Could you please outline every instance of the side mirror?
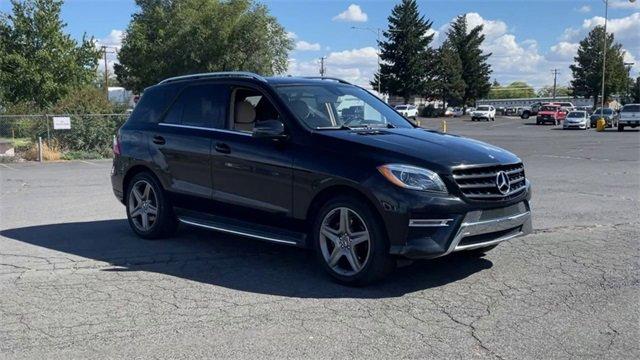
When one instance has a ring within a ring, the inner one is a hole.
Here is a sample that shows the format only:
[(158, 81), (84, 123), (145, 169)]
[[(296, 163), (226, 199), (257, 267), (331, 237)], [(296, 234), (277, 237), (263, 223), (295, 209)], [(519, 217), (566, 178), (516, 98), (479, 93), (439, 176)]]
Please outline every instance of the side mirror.
[(284, 124), (277, 120), (267, 120), (261, 121), (255, 124), (252, 136), (256, 138), (260, 138), (283, 139), (287, 137), (285, 133)]

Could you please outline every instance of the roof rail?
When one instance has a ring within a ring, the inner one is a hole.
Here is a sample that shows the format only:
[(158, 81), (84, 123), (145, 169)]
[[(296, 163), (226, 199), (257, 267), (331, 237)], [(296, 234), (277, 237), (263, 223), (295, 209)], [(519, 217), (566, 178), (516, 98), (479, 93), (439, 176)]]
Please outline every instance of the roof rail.
[(338, 78), (333, 77), (315, 76), (304, 76), (301, 78), (310, 79), (329, 80), (334, 81), (345, 84), (352, 85), (354, 85), (345, 80)]
[(182, 80), (193, 79), (220, 78), (227, 77), (236, 77), (249, 78), (257, 80), (262, 82), (266, 82), (265, 78), (261, 76), (251, 72), (232, 71), (230, 72), (219, 72), (203, 73), (186, 75), (182, 76), (172, 77), (161, 81), (159, 84), (163, 84)]

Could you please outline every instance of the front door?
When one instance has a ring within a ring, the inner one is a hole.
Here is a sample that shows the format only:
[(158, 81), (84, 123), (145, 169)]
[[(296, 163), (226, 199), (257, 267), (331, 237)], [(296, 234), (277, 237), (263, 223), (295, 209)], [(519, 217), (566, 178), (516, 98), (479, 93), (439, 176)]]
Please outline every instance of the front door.
[(281, 120), (279, 114), (270, 101), (257, 90), (243, 88), (231, 90), (230, 123), (227, 130), (218, 134), (212, 145), (213, 200), (222, 205), (219, 210), (222, 214), (258, 222), (272, 223), (273, 219), (284, 218), (292, 213), (292, 171), (293, 153), (288, 143), (282, 140), (262, 139), (252, 137), (253, 126), (258, 122), (266, 120)]

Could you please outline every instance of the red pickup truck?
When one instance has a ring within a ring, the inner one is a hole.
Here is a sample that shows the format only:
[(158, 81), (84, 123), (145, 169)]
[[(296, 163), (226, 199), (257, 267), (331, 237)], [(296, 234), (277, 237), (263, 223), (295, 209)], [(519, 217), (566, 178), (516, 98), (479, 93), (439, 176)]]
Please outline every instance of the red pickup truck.
[(559, 125), (561, 121), (565, 119), (567, 115), (567, 111), (563, 109), (560, 105), (552, 104), (546, 104), (541, 107), (537, 114), (536, 120), (536, 124), (540, 125), (545, 123), (550, 122), (556, 125)]

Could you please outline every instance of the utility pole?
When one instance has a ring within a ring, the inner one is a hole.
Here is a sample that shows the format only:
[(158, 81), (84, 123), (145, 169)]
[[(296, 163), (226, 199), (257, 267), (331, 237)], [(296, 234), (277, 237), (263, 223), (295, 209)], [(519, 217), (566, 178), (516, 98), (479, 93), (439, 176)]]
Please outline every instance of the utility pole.
[(553, 100), (557, 99), (556, 98), (557, 80), (557, 75), (559, 74), (558, 69), (552, 69), (552, 72), (554, 76), (553, 87), (553, 91), (552, 96), (553, 94)]
[(105, 96), (108, 102), (109, 99), (108, 84), (108, 73), (107, 52), (107, 47), (105, 46), (101, 46), (102, 52), (103, 50), (104, 64), (104, 86)]
[(320, 73), (321, 77), (324, 77), (326, 72), (325, 66), (325, 62), (326, 56), (324, 56), (320, 58)]
[(603, 56), (602, 73), (602, 77), (601, 100), (601, 108), (604, 109), (605, 97), (605, 70), (607, 46), (607, 33), (608, 11), (608, 0), (605, 0), (605, 20), (604, 25), (603, 48)]
[(383, 33), (383, 29), (378, 27), (374, 28), (370, 27), (360, 27), (352, 26), (351, 29), (358, 30), (366, 30), (375, 33), (377, 37), (377, 64), (378, 78), (377, 89), (379, 96), (382, 96), (381, 89), (382, 76), (381, 71), (381, 49), (380, 45), (381, 41), (381, 37)]

